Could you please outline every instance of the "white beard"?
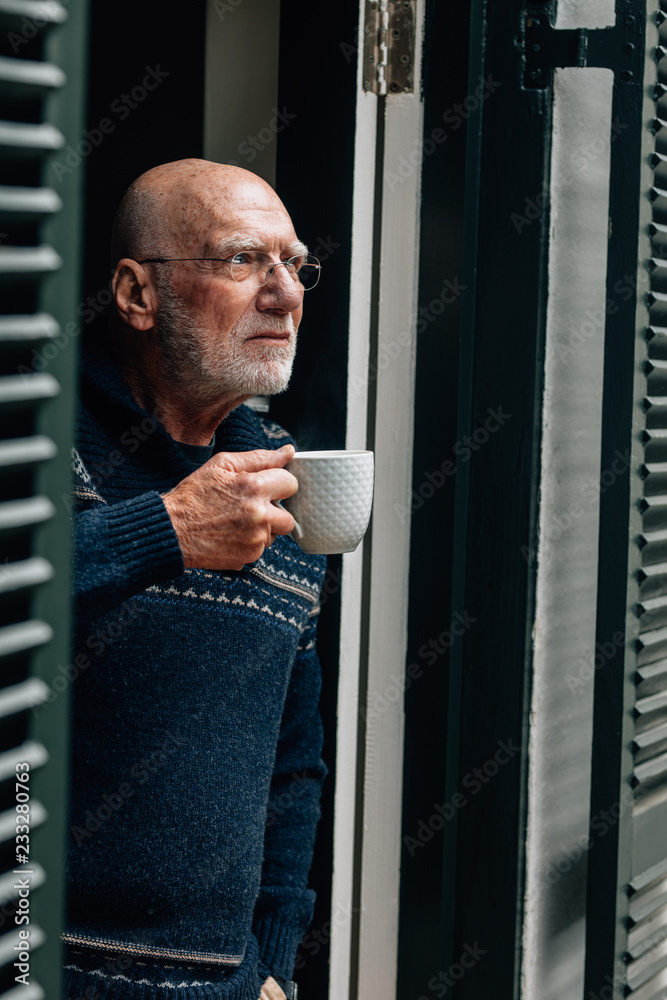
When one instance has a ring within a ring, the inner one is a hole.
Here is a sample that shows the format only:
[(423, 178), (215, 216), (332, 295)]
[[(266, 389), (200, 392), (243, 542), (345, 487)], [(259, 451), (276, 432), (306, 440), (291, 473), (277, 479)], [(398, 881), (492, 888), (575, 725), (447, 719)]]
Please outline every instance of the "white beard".
[[(292, 371), (297, 337), (292, 315), (250, 316), (243, 315), (230, 332), (226, 347), (222, 350), (217, 346), (215, 333), (200, 326), (170, 289), (168, 283), (158, 280), (159, 305), (157, 315), (157, 325), (166, 380), (178, 394), (200, 402), (234, 400), (241, 396), (272, 395), (286, 390)], [(248, 341), (248, 337), (267, 331), (288, 332), (291, 336), (282, 344), (267, 344), (260, 341)]]

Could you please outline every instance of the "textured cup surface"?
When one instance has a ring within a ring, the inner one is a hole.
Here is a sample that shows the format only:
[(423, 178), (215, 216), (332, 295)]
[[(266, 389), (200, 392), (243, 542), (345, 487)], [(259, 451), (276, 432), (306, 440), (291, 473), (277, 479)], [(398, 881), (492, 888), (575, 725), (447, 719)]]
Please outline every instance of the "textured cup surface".
[(353, 551), (362, 539), (369, 523), (373, 497), (374, 457), (371, 451), (320, 451), (316, 452), (298, 452), (286, 467), (299, 481), (299, 489), (295, 495), (283, 501), (283, 506), (291, 512), (297, 523), (293, 536), (303, 550), (308, 553), (331, 554)]

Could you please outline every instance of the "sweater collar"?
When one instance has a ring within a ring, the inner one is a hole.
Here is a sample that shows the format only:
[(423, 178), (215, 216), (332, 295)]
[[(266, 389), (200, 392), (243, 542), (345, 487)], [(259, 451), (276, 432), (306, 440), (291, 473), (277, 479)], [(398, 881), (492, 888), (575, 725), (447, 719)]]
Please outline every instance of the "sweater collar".
[[(183, 451), (153, 414), (139, 405), (133, 397), (106, 339), (100, 339), (84, 345), (81, 361), (82, 385), (81, 389), (82, 397), (89, 408), (100, 415), (105, 423), (113, 423), (120, 434), (138, 422), (149, 420), (158, 425), (152, 439), (169, 450), (171, 460), (175, 461), (177, 457), (191, 466)], [(230, 412), (215, 431), (215, 452), (224, 451), (236, 452), (268, 447), (261, 420), (251, 408), (242, 404)]]

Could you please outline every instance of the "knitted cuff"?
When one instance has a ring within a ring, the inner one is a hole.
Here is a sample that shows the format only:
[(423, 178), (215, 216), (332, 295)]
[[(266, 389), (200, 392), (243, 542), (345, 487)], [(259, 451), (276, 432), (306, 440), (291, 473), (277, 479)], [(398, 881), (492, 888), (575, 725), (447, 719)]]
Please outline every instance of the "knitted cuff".
[(260, 971), (269, 970), (271, 974), (286, 980), (292, 979), (297, 949), (303, 935), (302, 929), (286, 922), (281, 917), (268, 915), (255, 922), (253, 930), (258, 942), (260, 958)]
[(162, 498), (155, 490), (105, 508), (105, 526), (107, 533), (106, 541), (122, 567), (126, 583), (134, 582), (139, 589), (143, 585), (147, 586), (159, 579), (168, 579), (183, 572), (184, 564), (177, 536)]

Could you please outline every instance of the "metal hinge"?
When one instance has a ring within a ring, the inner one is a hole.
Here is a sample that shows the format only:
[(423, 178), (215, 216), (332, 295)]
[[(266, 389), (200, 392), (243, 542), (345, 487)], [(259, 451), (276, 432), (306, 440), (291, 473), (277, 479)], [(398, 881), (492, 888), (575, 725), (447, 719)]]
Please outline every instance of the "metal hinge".
[(416, 0), (365, 0), (364, 52), (363, 57), (363, 89), (378, 95), (409, 93), (413, 92), (414, 86), (415, 32)]
[(613, 70), (620, 81), (630, 83), (638, 79), (641, 69), (643, 18), (633, 0), (626, 0), (624, 11), (618, 11), (615, 26), (598, 29), (555, 29), (551, 22), (552, 12), (541, 4), (528, 3), (524, 18), (523, 52), (524, 56), (524, 87), (543, 89), (551, 85), (554, 69), (561, 67), (607, 67)]

